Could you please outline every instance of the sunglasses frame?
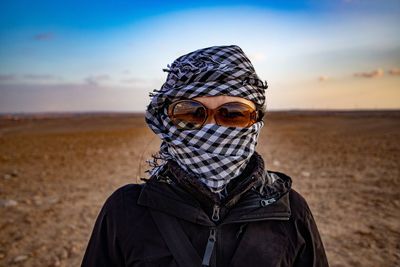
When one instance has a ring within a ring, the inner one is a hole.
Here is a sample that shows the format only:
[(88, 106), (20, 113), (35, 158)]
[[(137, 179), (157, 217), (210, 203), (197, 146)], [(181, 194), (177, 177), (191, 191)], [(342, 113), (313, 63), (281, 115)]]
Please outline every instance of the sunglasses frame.
[[(243, 127), (248, 127), (252, 125), (258, 121), (261, 115), (262, 118), (262, 111), (258, 110), (256, 106), (256, 108), (254, 108), (242, 102), (235, 101), (231, 102), (227, 102), (213, 109), (207, 107), (202, 103), (199, 101), (191, 99), (182, 99), (172, 102), (168, 107), (168, 115), (172, 120), (172, 122), (175, 118), (173, 111), (176, 105), (182, 102), (190, 101), (191, 102), (195, 102), (201, 105), (205, 110), (207, 114), (206, 115), (203, 121), (200, 126), (199, 126), (194, 129), (198, 129), (204, 126), (205, 122), (207, 122), (207, 121), (210, 116), (214, 116), (218, 110), (223, 106), (227, 104), (231, 104), (233, 103), (243, 105), (249, 108), (249, 110), (252, 110), (250, 114), (250, 122), (245, 126)], [(225, 125), (220, 125), (217, 121), (215, 117), (214, 118), (214, 120), (216, 124), (220, 126), (224, 126)]]

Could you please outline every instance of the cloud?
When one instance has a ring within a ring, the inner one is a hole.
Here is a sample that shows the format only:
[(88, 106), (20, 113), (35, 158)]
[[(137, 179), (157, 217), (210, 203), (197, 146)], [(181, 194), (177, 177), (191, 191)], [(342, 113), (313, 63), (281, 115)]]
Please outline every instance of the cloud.
[(34, 35), (33, 38), (33, 39), (37, 41), (41, 41), (50, 40), (54, 38), (54, 34), (51, 32), (42, 32), (44, 33), (39, 33)]
[(130, 111), (143, 112), (148, 104), (148, 90), (126, 90), (122, 87), (114, 86), (110, 87), (106, 86), (102, 87), (97, 87), (94, 91), (92, 86), (82, 83), (67, 83), (42, 84), (36, 83), (4, 84), (0, 83), (0, 113), (23, 112), (68, 112), (73, 111), (82, 112), (95, 111), (93, 112), (103, 111)]
[(48, 81), (51, 80), (51, 81), (55, 80), (59, 80), (61, 78), (59, 77), (54, 75), (48, 74), (26, 74), (22, 77), (25, 79), (30, 80), (44, 81)]
[(384, 71), (381, 69), (376, 69), (376, 70), (369, 72), (359, 72), (354, 74), (355, 77), (372, 78), (376, 78), (383, 77), (384, 75)]
[(388, 71), (389, 76), (390, 75), (396, 76), (400, 76), (400, 69), (396, 68), (394, 68)]
[(29, 73), (21, 75), (13, 74), (0, 74), (0, 82), (24, 82), (22, 83), (29, 82), (38, 82), (40, 85), (44, 82), (55, 82), (60, 81), (63, 79), (59, 76), (58, 76), (50, 74), (44, 74)]
[(87, 84), (93, 86), (99, 86), (100, 83), (106, 81), (110, 80), (110, 76), (105, 74), (100, 74), (102, 75), (95, 75), (86, 77), (84, 81)]
[(0, 74), (0, 82), (5, 81), (12, 81), (16, 79), (16, 75), (12, 74)]
[(330, 79), (328, 78), (330, 77), (323, 75), (322, 75), (318, 77), (318, 81), (320, 82), (324, 82)]

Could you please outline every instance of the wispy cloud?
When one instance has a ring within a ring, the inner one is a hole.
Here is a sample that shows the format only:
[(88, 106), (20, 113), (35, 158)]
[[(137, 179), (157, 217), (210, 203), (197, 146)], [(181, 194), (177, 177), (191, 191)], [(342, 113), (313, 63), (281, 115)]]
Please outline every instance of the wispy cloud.
[(93, 86), (99, 86), (102, 82), (110, 80), (110, 76), (106, 74), (101, 74), (99, 75), (94, 75), (86, 77), (84, 81), (87, 84)]
[(54, 33), (50, 32), (42, 32), (44, 33), (40, 33), (33, 35), (33, 39), (37, 41), (41, 41), (53, 39), (54, 37)]
[(57, 82), (62, 81), (62, 80), (63, 79), (59, 76), (48, 74), (26, 73), (28, 74), (18, 74), (20, 75), (14, 74), (0, 74), (0, 82), (21, 82), (23, 83), (28, 82), (32, 82), (41, 84), (44, 82)]
[(396, 76), (400, 76), (400, 69), (396, 68), (394, 68), (388, 71), (389, 76), (390, 75)]
[(16, 75), (12, 74), (0, 74), (0, 82), (5, 81), (12, 81), (16, 79)]
[(384, 71), (381, 69), (376, 69), (376, 70), (368, 72), (362, 72), (354, 73), (355, 78), (356, 77), (371, 78), (376, 78), (383, 77), (384, 75)]
[(111, 87), (105, 86), (93, 88), (92, 86), (86, 84), (82, 83), (54, 83), (48, 84), (30, 83), (4, 84), (0, 83), (0, 113), (9, 112), (43, 112), (66, 111), (137, 111), (144, 112), (148, 98), (148, 92), (145, 90), (114, 90), (119, 87)]
[(44, 81), (49, 81), (60, 80), (60, 77), (58, 76), (53, 75), (49, 74), (26, 74), (22, 77), (25, 79), (29, 80)]

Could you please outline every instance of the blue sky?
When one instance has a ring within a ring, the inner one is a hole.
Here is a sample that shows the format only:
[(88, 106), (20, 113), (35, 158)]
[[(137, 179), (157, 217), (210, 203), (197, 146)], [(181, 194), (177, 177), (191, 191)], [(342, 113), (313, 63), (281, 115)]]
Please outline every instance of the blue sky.
[(267, 94), (267, 106), (271, 109), (365, 109), (400, 108), (400, 1), (356, 0), (306, 1), (202, 1), (196, 4), (184, 1), (55, 1), (0, 1), (0, 112), (95, 111), (144, 111), (150, 91), (161, 86), (167, 74), (161, 71), (178, 56), (206, 46), (238, 44), (250, 58), (259, 76), (270, 84)]

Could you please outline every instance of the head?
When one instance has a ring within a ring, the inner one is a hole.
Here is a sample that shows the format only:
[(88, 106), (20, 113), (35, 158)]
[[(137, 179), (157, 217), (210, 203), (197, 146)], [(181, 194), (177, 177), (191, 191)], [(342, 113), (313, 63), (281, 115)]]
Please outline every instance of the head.
[[(233, 178), (239, 175), (247, 164), (255, 149), (259, 132), (263, 125), (262, 117), (267, 85), (259, 79), (250, 61), (238, 46), (215, 46), (194, 51), (178, 58), (166, 70), (168, 74), (166, 81), (160, 90), (156, 90), (146, 114), (146, 121), (150, 127), (162, 140), (160, 155), (166, 160), (175, 160), (184, 169), (198, 177), (214, 192), (220, 191)], [(157, 173), (158, 169), (154, 169), (152, 173)]]

